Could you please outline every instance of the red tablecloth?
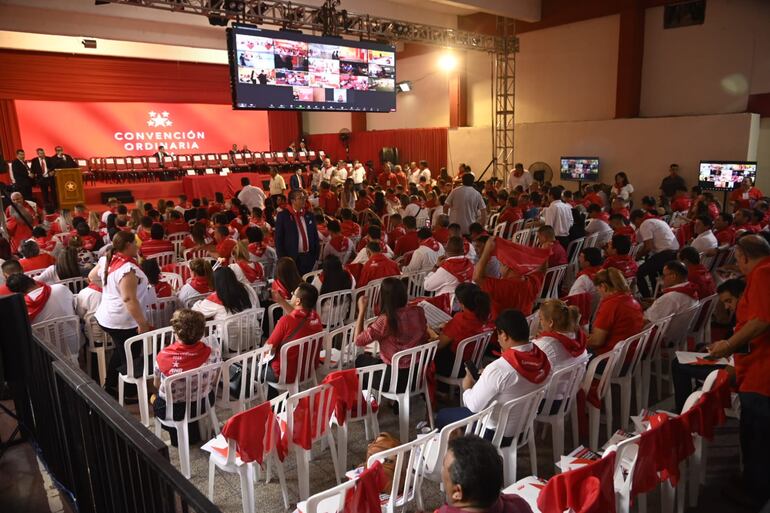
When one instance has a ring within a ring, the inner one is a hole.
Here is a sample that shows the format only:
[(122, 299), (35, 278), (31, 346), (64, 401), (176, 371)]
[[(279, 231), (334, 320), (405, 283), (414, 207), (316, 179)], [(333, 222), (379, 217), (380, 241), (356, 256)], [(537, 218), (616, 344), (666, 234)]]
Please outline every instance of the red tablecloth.
[[(215, 192), (222, 192), (226, 199), (234, 196), (241, 188), (241, 178), (249, 177), (251, 185), (262, 187), (267, 195), (270, 190), (262, 183), (270, 180), (270, 174), (248, 172), (246, 173), (236, 173), (223, 176), (218, 175), (184, 176), (182, 180), (183, 189), (188, 198), (200, 198), (205, 197), (211, 199), (215, 198)], [(290, 173), (282, 173), (288, 188)]]

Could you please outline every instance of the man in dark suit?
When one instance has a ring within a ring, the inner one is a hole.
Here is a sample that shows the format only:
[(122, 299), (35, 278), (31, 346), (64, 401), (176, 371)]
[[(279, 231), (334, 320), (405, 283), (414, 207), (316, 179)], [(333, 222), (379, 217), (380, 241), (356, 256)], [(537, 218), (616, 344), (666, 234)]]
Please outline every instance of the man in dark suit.
[(294, 259), (301, 275), (313, 270), (318, 257), (319, 247), (319, 238), (313, 215), (306, 208), (306, 193), (302, 190), (292, 190), (289, 195), (289, 204), (287, 208), (280, 211), (276, 217), (275, 228), (275, 247), (279, 258), (287, 256)]
[(162, 178), (168, 178), (168, 174), (169, 172), (166, 168), (166, 164), (164, 158), (171, 155), (165, 152), (165, 148), (162, 144), (158, 146), (158, 151), (151, 156), (156, 158), (158, 163), (158, 167), (162, 170)]
[(301, 190), (305, 189), (305, 179), (302, 174), (303, 168), (297, 167), (294, 174), (290, 177), (290, 190)]
[(25, 153), (23, 149), (16, 150), (16, 158), (12, 164), (12, 172), (16, 188), (26, 200), (33, 200), (32, 190), (34, 174), (25, 160)]
[(63, 169), (74, 168), (78, 167), (76, 162), (71, 155), (64, 153), (62, 146), (55, 146), (55, 155), (49, 159), (51, 159), (51, 165), (52, 169)]
[(54, 177), (54, 171), (52, 163), (52, 159), (45, 155), (45, 150), (41, 148), (36, 148), (37, 157), (32, 160), (30, 164), (31, 169), (37, 183), (41, 190), (43, 201), (43, 205), (55, 204)]

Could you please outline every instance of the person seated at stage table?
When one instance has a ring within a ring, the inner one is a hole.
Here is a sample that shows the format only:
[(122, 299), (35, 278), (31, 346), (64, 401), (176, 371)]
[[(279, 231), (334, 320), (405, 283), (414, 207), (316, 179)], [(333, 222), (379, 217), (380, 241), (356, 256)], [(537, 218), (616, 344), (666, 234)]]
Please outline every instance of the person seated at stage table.
[(360, 288), (372, 281), (391, 276), (400, 276), (401, 272), (397, 263), (382, 253), (382, 247), (378, 241), (373, 241), (368, 243), (365, 249), (369, 255), (361, 270), (357, 281)]
[(252, 262), (250, 253), (248, 248), (249, 244), (244, 240), (240, 240), (234, 247), (231, 256), (231, 262), (229, 266), (233, 271), (238, 279), (247, 286), (250, 286), (259, 283), (265, 282), (264, 267), (258, 262)]
[(20, 251), (23, 257), (20, 262), (24, 272), (28, 272), (46, 268), (54, 263), (55, 259), (48, 253), (41, 253), (38, 244), (33, 240), (26, 240), (21, 244)]
[(411, 257), (408, 264), (403, 268), (403, 272), (409, 272), (428, 271), (434, 268), (440, 258), (444, 256), (445, 252), (444, 248), (432, 235), (431, 229), (427, 227), (422, 227), (418, 232), (419, 247), (411, 253)]
[(59, 253), (54, 264), (48, 267), (40, 274), (36, 278), (35, 280), (51, 284), (62, 280), (82, 277), (87, 275), (86, 269), (79, 264), (78, 255), (78, 249), (71, 244)]
[(548, 267), (552, 267), (566, 264), (568, 263), (568, 259), (565, 247), (557, 240), (553, 227), (546, 225), (538, 227), (537, 238), (537, 246), (544, 249), (550, 249), (550, 255), (548, 259)]
[(190, 280), (181, 287), (177, 293), (177, 296), (179, 304), (185, 306), (188, 300), (196, 296), (203, 294), (208, 294), (214, 290), (214, 286), (212, 266), (208, 260), (198, 258), (189, 262), (189, 267), (191, 275)]
[(209, 320), (225, 320), (234, 314), (253, 307), (260, 307), (252, 303), (252, 299), (245, 285), (237, 279), (234, 272), (228, 267), (220, 267), (214, 273), (214, 291), (205, 298), (197, 302), (192, 306), (193, 310), (200, 312)]
[(150, 233), (150, 239), (143, 242), (140, 248), (140, 253), (143, 258), (151, 258), (161, 253), (176, 252), (173, 243), (168, 240), (164, 239), (164, 229), (162, 225), (158, 223), (151, 224)]
[(532, 341), (536, 345), (546, 353), (553, 371), (563, 368), (588, 359), (588, 354), (586, 348), (586, 337), (580, 326), (580, 310), (575, 306), (568, 306), (564, 301), (557, 299), (547, 299), (541, 305), (538, 311), (540, 330)]
[(641, 305), (633, 296), (627, 282), (620, 271), (614, 268), (600, 270), (593, 279), (601, 299), (587, 343), (590, 352), (595, 355), (600, 355), (612, 350), (617, 343), (640, 332), (644, 324), (644, 317)]
[(487, 274), (487, 266), (495, 249), (495, 237), (489, 237), (484, 246), (483, 250), (474, 270), (473, 281), (489, 294), (492, 302), (492, 312), (493, 318), (506, 308), (511, 307), (522, 312), (526, 315), (531, 314), (533, 305), (540, 293), (543, 283), (547, 261), (540, 268), (526, 275), (521, 275), (517, 271), (499, 263), (501, 278), (494, 278)]

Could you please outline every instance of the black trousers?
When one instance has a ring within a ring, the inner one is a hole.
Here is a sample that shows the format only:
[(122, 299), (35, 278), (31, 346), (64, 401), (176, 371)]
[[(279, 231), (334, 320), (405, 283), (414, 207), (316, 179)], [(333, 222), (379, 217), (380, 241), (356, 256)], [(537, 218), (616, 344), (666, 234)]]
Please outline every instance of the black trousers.
[(38, 182), (39, 187), (40, 187), (44, 205), (52, 204), (52, 205), (56, 206), (57, 200), (56, 202), (55, 182), (53, 177), (47, 177), (45, 178), (40, 178)]
[(675, 413), (681, 412), (688, 397), (693, 392), (692, 379), (703, 381), (712, 371), (724, 368), (724, 365), (694, 365), (680, 364), (677, 359), (673, 359), (671, 366), (671, 372), (674, 389), (676, 410)]
[(770, 397), (755, 393), (739, 393), (741, 405), (740, 428), (740, 440), (744, 467), (743, 471), (744, 481), (748, 491), (757, 502), (765, 503), (770, 497)]
[(308, 251), (310, 252), (302, 253), (298, 254), (295, 258), (300, 275), (303, 275), (314, 270), (317, 259), (316, 255), (318, 251)]
[[(125, 341), (134, 336), (138, 335), (138, 328), (126, 329), (114, 329), (101, 326), (104, 331), (109, 334), (114, 344), (114, 348), (110, 359), (107, 366), (107, 371), (105, 381), (105, 388), (115, 390), (118, 383), (118, 374), (121, 369), (125, 369), (127, 365), (124, 347)], [(134, 359), (141, 356), (141, 347), (139, 344), (135, 345), (137, 354), (133, 354)]]
[[(384, 363), (381, 359), (368, 353), (363, 353), (356, 358), (355, 363), (355, 367), (357, 368)], [(403, 393), (406, 389), (409, 373), (409, 368), (399, 369), (397, 380), (398, 380), (397, 393)], [(385, 372), (385, 376), (383, 380), (383, 390), (388, 391), (390, 387), (391, 366), (389, 364)], [(380, 380), (379, 373), (375, 373), (374, 376), (375, 385), (379, 384)], [(364, 382), (361, 387), (368, 387), (368, 383)]]
[(654, 290), (656, 280), (666, 263), (677, 258), (677, 252), (674, 250), (665, 250), (649, 256), (643, 264), (639, 268), (636, 275), (637, 281), (637, 286), (642, 297), (652, 297)]

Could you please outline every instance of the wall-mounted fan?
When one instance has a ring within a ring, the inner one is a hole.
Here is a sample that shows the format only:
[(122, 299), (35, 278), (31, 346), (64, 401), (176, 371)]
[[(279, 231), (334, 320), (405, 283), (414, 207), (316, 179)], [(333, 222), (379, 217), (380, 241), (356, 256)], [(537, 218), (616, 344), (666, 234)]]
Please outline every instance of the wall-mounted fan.
[(551, 182), (553, 178), (553, 172), (551, 168), (547, 163), (538, 161), (530, 164), (528, 169), (531, 174), (533, 179), (541, 183), (547, 182)]
[(345, 148), (346, 154), (346, 160), (349, 161), (350, 159), (350, 146), (349, 142), (351, 137), (351, 130), (347, 128), (343, 128), (339, 130), (338, 136)]

